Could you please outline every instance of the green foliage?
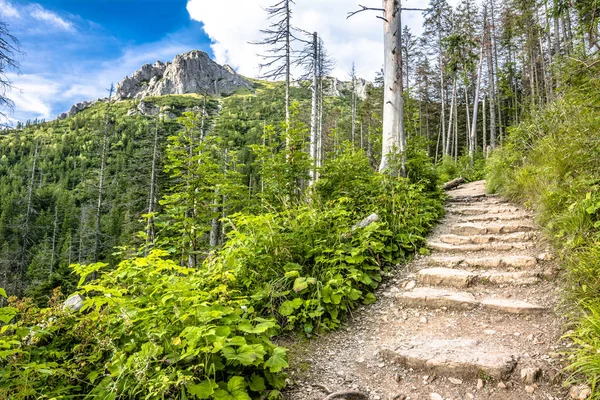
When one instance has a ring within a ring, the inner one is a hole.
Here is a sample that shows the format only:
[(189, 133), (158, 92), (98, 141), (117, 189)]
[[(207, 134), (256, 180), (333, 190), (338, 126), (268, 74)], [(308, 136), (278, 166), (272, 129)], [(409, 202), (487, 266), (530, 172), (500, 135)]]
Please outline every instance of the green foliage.
[[(351, 309), (376, 301), (374, 291), (388, 272), (423, 249), (424, 236), (443, 212), (443, 196), (438, 189), (437, 173), (426, 153), (426, 144), (414, 136), (407, 154), (408, 179), (375, 172), (380, 145), (381, 87), (372, 88), (358, 111), (366, 126), (351, 137), (349, 98), (325, 98), (323, 129), (326, 154), (319, 181), (310, 187), (308, 177), (313, 162), (307, 154), (310, 93), (306, 87), (293, 88), (294, 103), (289, 127), (282, 125), (282, 86), (266, 82), (255, 95), (236, 95), (220, 100), (222, 108), (216, 116), (217, 102), (197, 96), (170, 96), (145, 100), (181, 117), (164, 123), (126, 115), (134, 102), (116, 103), (109, 118), (111, 134), (107, 160), (105, 204), (100, 206), (103, 263), (88, 264), (87, 252), (96, 209), (92, 208), (98, 171), (98, 131), (105, 117), (103, 104), (95, 105), (72, 118), (55, 124), (65, 136), (82, 133), (76, 146), (69, 142), (69, 162), (83, 162), (72, 173), (66, 164), (40, 163), (35, 170), (52, 172), (56, 185), (35, 184), (35, 240), (23, 241), (22, 231), (11, 231), (14, 221), (22, 221), (22, 207), (15, 210), (16, 197), (0, 197), (0, 239), (7, 238), (4, 259), (19, 252), (21, 242), (33, 245), (20, 265), (28, 264), (27, 275), (37, 302), (13, 299), (0, 312), (0, 321), (6, 324), (0, 334), (0, 397), (19, 399), (70, 398), (160, 398), (232, 400), (277, 399), (285, 383), (286, 351), (270, 341), (281, 328), (311, 333), (338, 328)], [(0, 183), (1, 193), (9, 195), (13, 186), (21, 194), (32, 167), (32, 145), (27, 140), (43, 138), (42, 161), (56, 143), (46, 124), (27, 131), (24, 140), (17, 131), (5, 136), (7, 149), (18, 143), (24, 149), (0, 167), (16, 176)], [(58, 283), (71, 292), (75, 286), (87, 299), (81, 312), (63, 311), (57, 290), (48, 308), (39, 308), (45, 295)], [(419, 128), (415, 102), (411, 104), (410, 130)], [(369, 224), (358, 223), (375, 212), (377, 219)], [(162, 155), (153, 167), (147, 160), (154, 154)], [(66, 264), (78, 262), (72, 275)], [(61, 174), (76, 174), (64, 182)], [(156, 153), (150, 150), (160, 141)]]
[[(15, 302), (14, 307), (2, 308), (1, 320), (8, 324), (2, 327), (0, 362), (0, 393), (11, 399), (90, 398), (146, 398), (251, 399), (277, 396), (284, 383), (283, 368), (287, 367), (285, 350), (274, 345), (268, 338), (277, 332), (277, 324), (269, 319), (260, 318), (251, 305), (251, 299), (240, 295), (230, 285), (234, 277), (228, 274), (217, 275), (201, 270), (182, 267), (165, 258), (166, 253), (155, 251), (147, 257), (123, 261), (114, 269), (102, 264), (74, 267), (81, 277), (79, 291), (89, 297), (79, 314), (61, 310), (58, 301), (49, 309), (39, 309), (29, 302)], [(98, 280), (85, 282), (91, 272), (100, 272)]]
[(561, 251), (566, 273), (572, 328), (567, 335), (576, 345), (570, 356), (572, 380), (586, 380), (593, 388), (592, 399), (600, 399), (598, 353), (600, 349), (600, 280), (600, 160), (600, 144), (598, 137), (600, 122), (597, 111), (600, 101), (597, 90), (600, 83), (597, 66), (589, 69), (571, 64), (565, 67), (564, 75), (573, 85), (566, 93), (544, 108), (536, 111), (520, 125), (513, 127), (502, 149), (494, 154), (487, 165), (488, 191), (501, 193), (534, 208), (538, 213), (538, 220), (546, 229), (549, 237)]
[[(412, 184), (406, 179), (377, 174), (369, 166), (365, 154), (349, 145), (343, 153), (327, 162), (314, 189), (314, 203), (310, 206), (298, 206), (258, 215), (240, 214), (231, 216), (227, 222), (232, 228), (223, 249), (207, 262), (210, 271), (226, 271), (236, 276), (236, 289), (256, 300), (255, 307), (270, 316), (274, 316), (288, 329), (300, 328), (309, 334), (317, 329), (333, 329), (338, 327), (344, 316), (359, 304), (374, 301), (373, 291), (381, 280), (382, 272), (396, 263), (405, 260), (423, 244), (425, 234), (442, 214), (442, 201), (439, 192), (428, 192), (422, 184)], [(356, 223), (371, 213), (376, 213), (381, 220), (365, 227), (355, 227)]]
[(478, 181), (485, 178), (486, 170), (486, 160), (482, 152), (476, 152), (474, 158), (474, 162), (472, 163), (469, 155), (467, 154), (461, 156), (456, 160), (449, 156), (445, 156), (437, 167), (437, 171), (439, 175), (440, 182), (446, 182), (459, 177), (463, 177), (468, 182)]

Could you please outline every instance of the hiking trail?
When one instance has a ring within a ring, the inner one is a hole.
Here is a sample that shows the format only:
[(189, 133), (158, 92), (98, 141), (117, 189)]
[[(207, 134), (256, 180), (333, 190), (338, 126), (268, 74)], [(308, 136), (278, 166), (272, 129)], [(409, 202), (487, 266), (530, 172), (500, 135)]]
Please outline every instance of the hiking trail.
[[(290, 378), (293, 383), (285, 395), (288, 400), (323, 400), (329, 393), (343, 390), (361, 392), (374, 400), (419, 400), (484, 399), (511, 400), (534, 399), (565, 399), (569, 394), (560, 386), (561, 354), (560, 334), (564, 321), (554, 309), (558, 302), (560, 286), (556, 281), (559, 270), (549, 245), (544, 242), (531, 212), (495, 196), (486, 195), (484, 180), (463, 185), (449, 192), (446, 215), (430, 235), (427, 243), (432, 255), (418, 256), (409, 264), (396, 270), (377, 292), (378, 302), (360, 308), (341, 330), (309, 340), (289, 344), (291, 364)], [(358, 394), (331, 398), (352, 400), (367, 398)]]

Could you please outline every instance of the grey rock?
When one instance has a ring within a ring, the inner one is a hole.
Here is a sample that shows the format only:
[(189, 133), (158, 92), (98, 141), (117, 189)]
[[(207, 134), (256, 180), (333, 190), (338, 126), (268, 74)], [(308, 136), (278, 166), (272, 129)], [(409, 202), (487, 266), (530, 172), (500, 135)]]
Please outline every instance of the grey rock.
[(352, 227), (352, 231), (353, 231), (359, 228), (363, 228), (367, 227), (372, 224), (379, 221), (379, 216), (375, 213), (373, 213)]
[(583, 400), (588, 399), (591, 395), (591, 389), (586, 385), (575, 385), (577, 386), (572, 386), (569, 391), (570, 398), (576, 400)]
[(70, 310), (76, 312), (80, 310), (83, 306), (84, 300), (85, 300), (82, 296), (78, 294), (73, 294), (75, 295), (72, 295), (64, 302), (63, 306), (63, 310)]
[[(343, 97), (343, 92), (352, 90), (352, 81), (341, 81), (334, 77), (325, 77), (323, 86), (324, 94), (327, 96), (339, 97)], [(367, 93), (369, 88), (373, 86), (372, 83), (361, 78), (357, 78), (355, 84), (355, 88), (358, 99), (365, 100), (367, 97)]]
[(126, 78), (117, 85), (115, 97), (119, 100), (132, 98), (139, 99), (149, 96), (157, 96), (173, 94), (204, 93), (211, 95), (229, 95), (240, 89), (252, 89), (252, 85), (248, 80), (237, 74), (230, 66), (222, 66), (213, 61), (205, 52), (195, 50), (176, 56), (172, 62), (163, 63), (158, 60), (154, 65), (145, 64), (131, 76)]
[(69, 111), (62, 113), (57, 117), (59, 120), (62, 120), (72, 116), (78, 113), (95, 104), (101, 100), (94, 100), (92, 101), (84, 101), (77, 103), (74, 106), (73, 104), (69, 110)]
[(538, 368), (523, 368), (521, 371), (521, 379), (524, 383), (528, 385), (532, 385), (534, 383), (538, 380), (540, 376), (542, 371)]

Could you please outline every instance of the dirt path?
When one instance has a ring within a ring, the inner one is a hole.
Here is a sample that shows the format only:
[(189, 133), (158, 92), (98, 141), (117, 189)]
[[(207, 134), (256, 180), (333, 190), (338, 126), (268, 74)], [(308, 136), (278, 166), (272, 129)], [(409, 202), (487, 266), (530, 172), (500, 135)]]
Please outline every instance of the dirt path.
[(290, 400), (323, 400), (330, 391), (353, 390), (368, 394), (370, 400), (413, 400), (486, 399), (509, 400), (534, 399), (564, 399), (569, 397), (556, 381), (561, 362), (559, 351), (560, 330), (563, 322), (553, 310), (557, 302), (559, 286), (555, 282), (557, 268), (548, 247), (542, 240), (530, 213), (499, 198), (485, 195), (484, 181), (461, 186), (450, 193), (446, 217), (428, 239), (431, 256), (420, 256), (392, 277), (377, 294), (379, 302), (361, 308), (343, 330), (291, 346), (292, 384), (285, 397)]

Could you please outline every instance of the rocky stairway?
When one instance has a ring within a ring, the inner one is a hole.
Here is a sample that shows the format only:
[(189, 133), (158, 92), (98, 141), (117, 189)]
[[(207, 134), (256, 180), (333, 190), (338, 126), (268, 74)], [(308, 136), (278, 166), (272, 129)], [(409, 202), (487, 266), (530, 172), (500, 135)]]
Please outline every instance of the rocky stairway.
[[(415, 274), (416, 284), (412, 283), (409, 290), (403, 290), (395, 295), (397, 305), (401, 308), (467, 312), (459, 316), (468, 327), (468, 320), (474, 318), (473, 312), (513, 315), (504, 322), (503, 329), (522, 327), (524, 322), (552, 318), (553, 299), (543, 296), (532, 296), (521, 289), (553, 278), (554, 274), (544, 270), (541, 263), (552, 257), (538, 251), (538, 233), (529, 213), (498, 198), (485, 196), (483, 182), (477, 182), (449, 192), (448, 218), (428, 244), (434, 255), (423, 260)], [(526, 365), (520, 365), (526, 346), (507, 346), (502, 339), (495, 339), (493, 334), (479, 331), (474, 327), (472, 332), (465, 330), (455, 337), (429, 335), (425, 337), (413, 337), (397, 344), (395, 348), (382, 348), (380, 357), (402, 367), (459, 380), (489, 377), (501, 381), (510, 381), (517, 369), (525, 371), (523, 379), (532, 386), (543, 373), (538, 360), (527, 360)], [(537, 389), (528, 385), (529, 395)]]
[[(403, 275), (394, 277), (388, 286), (384, 285), (380, 301), (370, 306), (354, 320), (347, 330), (319, 339), (321, 358), (309, 360), (311, 380), (326, 384), (333, 389), (360, 391), (375, 400), (447, 400), (470, 399), (518, 400), (527, 399), (562, 400), (569, 397), (555, 381), (561, 367), (558, 352), (562, 321), (553, 311), (557, 299), (556, 268), (552, 254), (544, 243), (530, 212), (498, 197), (485, 195), (484, 182), (474, 182), (449, 192), (446, 216), (429, 238), (428, 245), (432, 255), (417, 257), (407, 268)], [(301, 390), (287, 398), (323, 400), (319, 388), (312, 391)]]

